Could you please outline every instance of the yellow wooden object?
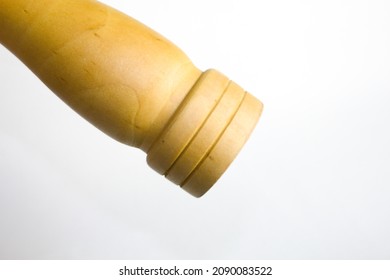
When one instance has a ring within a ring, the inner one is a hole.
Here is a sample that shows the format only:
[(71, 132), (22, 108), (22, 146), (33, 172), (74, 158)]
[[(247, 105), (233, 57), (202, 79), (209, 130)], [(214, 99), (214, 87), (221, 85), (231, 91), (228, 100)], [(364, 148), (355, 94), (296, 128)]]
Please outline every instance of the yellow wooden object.
[(144, 150), (147, 154), (147, 162), (155, 170), (193, 195), (200, 198), (218, 179), (227, 168), (249, 136), (262, 111), (262, 103), (216, 70), (201, 71), (195, 67), (185, 54), (170, 42), (144, 25), (114, 9), (92, 0), (0, 0), (0, 42), (21, 60), (58, 96), (77, 112), (107, 134), (121, 142)]

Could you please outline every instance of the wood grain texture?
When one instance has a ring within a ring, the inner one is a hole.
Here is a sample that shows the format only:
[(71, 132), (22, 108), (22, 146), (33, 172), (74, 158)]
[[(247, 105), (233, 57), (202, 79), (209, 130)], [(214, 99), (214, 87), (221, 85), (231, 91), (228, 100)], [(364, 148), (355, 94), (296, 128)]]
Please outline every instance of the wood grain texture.
[(214, 70), (203, 72), (196, 68), (183, 52), (162, 36), (130, 17), (97, 1), (87, 0), (0, 0), (0, 42), (20, 59), (60, 98), (77, 112), (107, 134), (120, 142), (143, 149), (148, 155), (147, 161), (151, 167), (195, 196), (201, 196), (213, 185), (226, 169), (247, 139), (262, 111), (262, 104), (222, 74)]

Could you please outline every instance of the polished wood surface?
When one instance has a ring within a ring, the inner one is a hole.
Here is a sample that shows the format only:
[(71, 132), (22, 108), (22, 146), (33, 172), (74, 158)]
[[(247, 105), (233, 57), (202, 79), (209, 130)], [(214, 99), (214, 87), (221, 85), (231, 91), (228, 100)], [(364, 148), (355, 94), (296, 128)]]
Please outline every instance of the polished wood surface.
[(0, 42), (29, 67), (52, 91), (77, 112), (111, 137), (121, 142), (144, 150), (147, 154), (147, 162), (155, 170), (196, 197), (200, 197), (214, 184), (227, 168), (248, 138), (262, 112), (262, 103), (216, 70), (202, 71), (195, 67), (186, 55), (168, 40), (134, 19), (112, 8), (93, 0), (0, 0)]

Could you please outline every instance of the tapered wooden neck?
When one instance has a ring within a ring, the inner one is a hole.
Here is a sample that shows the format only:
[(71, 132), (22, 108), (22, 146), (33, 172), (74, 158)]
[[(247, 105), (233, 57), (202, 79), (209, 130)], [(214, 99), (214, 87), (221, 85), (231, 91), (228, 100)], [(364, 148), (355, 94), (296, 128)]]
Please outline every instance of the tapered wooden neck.
[(87, 0), (0, 0), (0, 41), (25, 63), (49, 88), (78, 113), (116, 140), (139, 148), (143, 142), (150, 143), (149, 138), (160, 132), (150, 132), (151, 126), (155, 130), (161, 129), (199, 77), (202, 72), (194, 67), (186, 55), (166, 39), (137, 21), (99, 2)]
[(216, 182), (242, 147), (256, 123), (262, 109), (261, 103), (223, 75), (213, 69), (203, 73), (195, 67), (184, 53), (163, 37), (137, 21), (99, 2), (90, 0), (0, 0), (0, 42), (4, 45), (28, 66), (52, 91), (77, 112), (107, 134), (119, 141), (143, 149), (148, 155), (147, 161), (154, 169), (195, 196), (200, 196)]

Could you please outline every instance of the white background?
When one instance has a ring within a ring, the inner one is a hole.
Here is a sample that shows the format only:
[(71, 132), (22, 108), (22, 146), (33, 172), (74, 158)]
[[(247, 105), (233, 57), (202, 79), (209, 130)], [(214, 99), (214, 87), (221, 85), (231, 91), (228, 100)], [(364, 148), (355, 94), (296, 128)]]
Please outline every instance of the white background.
[(390, 259), (390, 1), (355, 1), (205, 1), (136, 1), (104, 0), (109, 4), (136, 18), (164, 35), (184, 50), (200, 69), (217, 68), (264, 102), (265, 110), (255, 131), (241, 153), (215, 187), (201, 199), (194, 199), (146, 166), (144, 152), (117, 143), (78, 116), (53, 94), (20, 62), (0, 45), (0, 259), (7, 259), (237, 259)]

